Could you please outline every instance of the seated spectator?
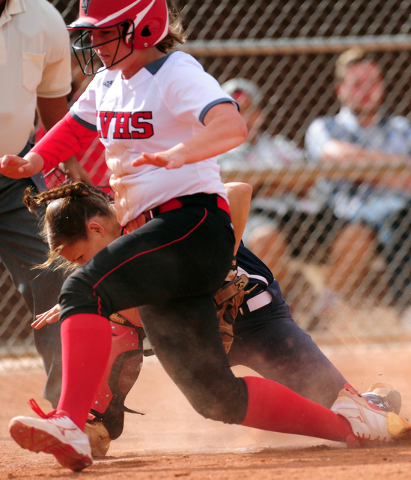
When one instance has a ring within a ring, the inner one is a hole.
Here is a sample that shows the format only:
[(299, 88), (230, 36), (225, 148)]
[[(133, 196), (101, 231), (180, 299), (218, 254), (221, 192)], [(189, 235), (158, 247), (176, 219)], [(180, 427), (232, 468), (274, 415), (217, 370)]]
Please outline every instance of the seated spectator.
[(249, 132), (247, 140), (238, 147), (224, 154), (219, 157), (219, 164), (225, 169), (233, 169), (254, 168), (258, 169), (280, 167), (286, 166), (297, 161), (304, 161), (303, 151), (297, 147), (294, 143), (281, 135), (272, 136), (262, 130), (262, 126), (265, 118), (261, 105), (262, 101), (262, 95), (258, 86), (252, 81), (242, 78), (235, 78), (226, 82), (221, 86), (225, 91), (236, 100), (239, 105), (241, 114), (246, 121)]
[[(383, 274), (392, 288), (392, 303), (401, 311), (405, 308), (410, 286), (411, 272), (409, 263), (411, 247), (407, 246), (409, 234), (409, 221), (402, 221), (409, 210), (410, 196), (404, 188), (409, 186), (404, 178), (390, 177), (389, 181), (382, 179), (377, 182), (372, 178), (367, 182), (321, 180), (309, 194), (317, 196), (324, 207), (332, 210), (335, 221), (331, 228), (335, 236), (331, 246), (329, 262), (330, 267), (326, 283), (331, 292), (337, 292), (348, 297), (359, 291), (366, 292), (371, 280), (370, 269), (378, 252), (386, 263)], [(405, 117), (392, 115), (383, 104), (385, 89), (383, 72), (374, 58), (358, 47), (346, 51), (337, 59), (335, 73), (335, 89), (341, 108), (337, 115), (320, 117), (313, 121), (306, 133), (306, 154), (309, 162), (320, 162), (347, 163), (409, 161), (411, 152), (411, 125)]]

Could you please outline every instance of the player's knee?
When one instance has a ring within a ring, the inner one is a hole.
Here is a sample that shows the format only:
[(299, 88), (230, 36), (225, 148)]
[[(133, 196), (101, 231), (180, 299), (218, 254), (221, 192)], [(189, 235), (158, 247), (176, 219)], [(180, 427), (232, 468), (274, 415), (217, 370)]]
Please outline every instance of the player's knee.
[(218, 403), (214, 404), (209, 404), (201, 403), (193, 406), (197, 412), (205, 418), (210, 419), (216, 421), (220, 421), (227, 424), (240, 424), (242, 420), (237, 418), (236, 412), (226, 406), (222, 405)]
[(74, 274), (68, 277), (64, 283), (60, 293), (59, 302), (62, 308), (64, 304), (69, 305), (81, 305), (85, 307), (91, 306), (95, 304), (96, 300), (92, 286), (88, 284), (80, 279)]
[(248, 395), (246, 386), (243, 379), (234, 377), (230, 383), (230, 388), (227, 384), (222, 388), (218, 389), (218, 392), (211, 393), (212, 389), (207, 389), (200, 395), (196, 394), (194, 398), (189, 398), (190, 402), (196, 411), (205, 418), (229, 424), (241, 424), (245, 417), (248, 406)]

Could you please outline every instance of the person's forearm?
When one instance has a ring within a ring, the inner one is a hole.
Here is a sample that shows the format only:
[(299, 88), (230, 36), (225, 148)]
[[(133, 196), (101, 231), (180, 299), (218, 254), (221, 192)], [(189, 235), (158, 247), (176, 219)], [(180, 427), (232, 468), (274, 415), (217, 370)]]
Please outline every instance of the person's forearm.
[(48, 131), (57, 123), (67, 114), (69, 110), (66, 96), (55, 98), (47, 98), (37, 97), (37, 108), (40, 118), (42, 124), (46, 132)]
[(222, 114), (212, 119), (198, 134), (186, 141), (177, 145), (168, 151), (169, 153), (176, 154), (183, 157), (185, 164), (198, 162), (221, 154), (236, 147), (245, 141), (247, 137), (247, 128), (242, 118), (228, 114)]
[(211, 158), (221, 154), (236, 147), (245, 141), (247, 137), (248, 130), (245, 122), (235, 107), (230, 103), (223, 103), (211, 107), (205, 116), (203, 120), (205, 127), (192, 137), (166, 151), (152, 153), (142, 152), (140, 157), (133, 160), (132, 165), (138, 167), (142, 165), (149, 164), (169, 169), (180, 168), (184, 165), (197, 162)]
[(324, 145), (321, 161), (325, 161), (339, 163), (360, 163), (381, 161), (379, 162), (405, 161), (409, 160), (409, 157), (402, 155), (398, 155), (388, 154), (384, 152), (362, 148), (360, 146), (337, 140), (331, 140)]
[(234, 227), (235, 239), (235, 243), (234, 254), (236, 254), (241, 241), (242, 237), (247, 221), (250, 208), (250, 204), (253, 190), (250, 184), (236, 182), (224, 184), (227, 195), (229, 201), (229, 205), (232, 223)]

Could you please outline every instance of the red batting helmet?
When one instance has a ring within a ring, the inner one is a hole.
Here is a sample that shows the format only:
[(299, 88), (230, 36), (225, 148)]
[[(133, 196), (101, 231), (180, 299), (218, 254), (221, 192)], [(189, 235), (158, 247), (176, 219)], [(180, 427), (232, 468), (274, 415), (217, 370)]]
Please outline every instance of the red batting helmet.
[[(166, 37), (169, 31), (169, 18), (166, 0), (80, 0), (80, 11), (79, 18), (68, 26), (68, 30), (86, 30), (73, 44), (73, 48), (80, 63), (77, 53), (81, 50), (84, 58), (84, 51), (89, 50), (88, 59), (96, 53), (91, 51), (91, 45), (84, 45), (83, 40), (91, 30), (115, 27), (119, 28), (119, 36), (125, 41), (126, 45), (134, 49), (143, 49), (151, 47), (157, 44)], [(89, 65), (89, 60), (84, 68), (85, 71)], [(123, 59), (119, 59), (114, 63), (117, 63)]]

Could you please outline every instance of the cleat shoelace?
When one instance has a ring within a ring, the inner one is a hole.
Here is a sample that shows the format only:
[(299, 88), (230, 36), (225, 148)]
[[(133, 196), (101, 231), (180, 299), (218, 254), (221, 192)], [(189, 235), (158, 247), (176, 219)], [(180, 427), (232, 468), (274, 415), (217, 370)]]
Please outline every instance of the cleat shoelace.
[(54, 410), (46, 414), (39, 406), (35, 400), (34, 399), (30, 399), (28, 403), (34, 412), (39, 416), (44, 419), (48, 419), (56, 415), (57, 410)]

